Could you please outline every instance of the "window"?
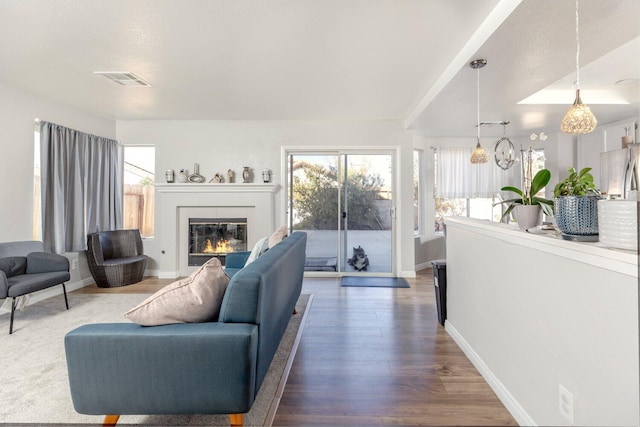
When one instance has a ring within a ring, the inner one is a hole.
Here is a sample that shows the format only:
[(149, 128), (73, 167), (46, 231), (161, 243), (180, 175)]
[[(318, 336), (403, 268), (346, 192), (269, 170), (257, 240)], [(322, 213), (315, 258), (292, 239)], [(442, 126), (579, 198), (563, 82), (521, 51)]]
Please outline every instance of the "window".
[(124, 229), (135, 228), (139, 229), (142, 237), (153, 237), (154, 233), (155, 191), (155, 147), (145, 146), (124, 146), (124, 192), (123, 219)]
[(422, 225), (421, 227), (422, 219), (422, 206), (421, 187), (420, 183), (421, 181), (422, 159), (422, 151), (420, 150), (414, 149), (413, 154), (413, 203), (414, 225), (414, 236), (418, 236), (421, 235)]
[(443, 232), (445, 218), (451, 216), (462, 216), (499, 222), (502, 215), (502, 205), (493, 206), (502, 199), (497, 190), (514, 180), (514, 176), (519, 176), (511, 170), (503, 171), (491, 162), (484, 165), (472, 165), (469, 161), (471, 150), (467, 148), (445, 147), (434, 151), (435, 179), (434, 189), (435, 201), (435, 232)]

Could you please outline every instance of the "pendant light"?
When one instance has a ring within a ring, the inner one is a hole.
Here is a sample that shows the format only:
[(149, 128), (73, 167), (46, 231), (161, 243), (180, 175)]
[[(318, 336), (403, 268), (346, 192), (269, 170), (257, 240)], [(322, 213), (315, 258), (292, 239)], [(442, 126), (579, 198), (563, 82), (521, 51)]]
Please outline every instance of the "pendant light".
[(580, 97), (579, 59), (580, 52), (579, 33), (579, 0), (576, 0), (576, 43), (577, 47), (576, 54), (576, 97), (574, 102), (565, 115), (561, 123), (561, 131), (565, 133), (576, 134), (584, 134), (592, 132), (597, 125), (597, 121), (595, 117), (588, 106), (584, 105)]
[(488, 62), (484, 59), (476, 59), (471, 62), (469, 66), (477, 71), (477, 140), (477, 145), (472, 153), (470, 161), (474, 164), (480, 164), (488, 162), (488, 156), (483, 148), (480, 143), (480, 89), (479, 70), (484, 67)]
[(500, 123), (503, 127), (503, 135), (500, 139), (496, 141), (494, 148), (494, 158), (497, 166), (504, 170), (507, 170), (516, 162), (515, 147), (511, 140), (506, 136), (506, 126), (511, 122), (507, 121), (503, 121)]

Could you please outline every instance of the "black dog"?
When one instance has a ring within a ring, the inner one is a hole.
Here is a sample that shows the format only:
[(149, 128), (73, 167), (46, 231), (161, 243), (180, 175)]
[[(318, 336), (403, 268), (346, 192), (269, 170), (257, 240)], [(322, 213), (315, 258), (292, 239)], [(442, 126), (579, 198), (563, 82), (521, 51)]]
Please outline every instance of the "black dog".
[(367, 256), (364, 250), (360, 245), (358, 248), (353, 247), (353, 256), (347, 260), (347, 263), (352, 266), (353, 266), (354, 270), (359, 271), (367, 271), (367, 267), (369, 266), (369, 261)]

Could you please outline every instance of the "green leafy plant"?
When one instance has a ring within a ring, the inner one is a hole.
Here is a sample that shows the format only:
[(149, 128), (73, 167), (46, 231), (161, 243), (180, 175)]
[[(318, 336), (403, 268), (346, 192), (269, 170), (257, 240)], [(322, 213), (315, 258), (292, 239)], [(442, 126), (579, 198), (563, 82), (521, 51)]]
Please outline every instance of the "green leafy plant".
[(521, 197), (505, 200), (497, 204), (508, 204), (508, 207), (502, 215), (502, 219), (507, 217), (517, 205), (539, 205), (545, 214), (549, 216), (553, 215), (553, 201), (545, 198), (536, 196), (536, 194), (546, 186), (550, 182), (551, 174), (548, 169), (541, 169), (536, 174), (531, 181), (530, 189), (525, 186), (521, 191), (521, 189), (511, 186), (502, 187), (501, 191), (509, 191), (515, 193)]
[(590, 172), (592, 168), (587, 167), (582, 169), (578, 172), (572, 167), (568, 167), (569, 176), (564, 180), (557, 184), (554, 189), (554, 197), (565, 196), (577, 196), (600, 195), (600, 193), (595, 185), (593, 176)]

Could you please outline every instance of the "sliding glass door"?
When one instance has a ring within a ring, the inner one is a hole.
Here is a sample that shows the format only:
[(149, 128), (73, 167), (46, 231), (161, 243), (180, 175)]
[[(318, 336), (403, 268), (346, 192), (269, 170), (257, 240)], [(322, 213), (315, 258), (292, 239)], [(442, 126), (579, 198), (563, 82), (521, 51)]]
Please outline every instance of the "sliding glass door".
[(302, 230), (308, 233), (306, 271), (367, 275), (389, 275), (393, 274), (393, 227), (394, 223), (393, 190), (393, 153), (355, 152), (328, 152), (322, 153), (298, 151), (287, 153), (288, 198), (287, 202), (289, 227), (293, 230)]

